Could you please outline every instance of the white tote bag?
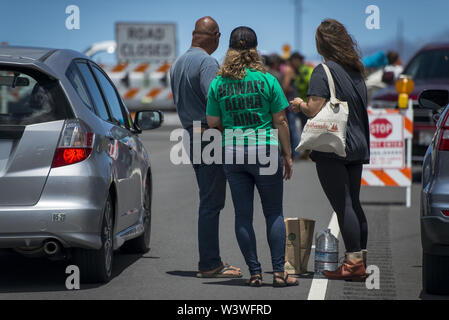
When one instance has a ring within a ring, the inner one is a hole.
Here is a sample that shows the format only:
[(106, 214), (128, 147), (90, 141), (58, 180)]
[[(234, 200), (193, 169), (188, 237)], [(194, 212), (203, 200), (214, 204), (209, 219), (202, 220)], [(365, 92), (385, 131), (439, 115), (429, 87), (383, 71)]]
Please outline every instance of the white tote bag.
[(334, 153), (342, 157), (346, 157), (346, 135), (347, 123), (349, 112), (349, 108), (347, 102), (340, 101), (336, 97), (334, 81), (327, 65), (323, 63), (322, 65), (326, 73), (331, 97), (329, 101), (327, 101), (318, 114), (313, 118), (308, 119), (302, 133), (300, 142), (296, 148), (296, 151), (303, 150), (311, 150), (329, 153)]

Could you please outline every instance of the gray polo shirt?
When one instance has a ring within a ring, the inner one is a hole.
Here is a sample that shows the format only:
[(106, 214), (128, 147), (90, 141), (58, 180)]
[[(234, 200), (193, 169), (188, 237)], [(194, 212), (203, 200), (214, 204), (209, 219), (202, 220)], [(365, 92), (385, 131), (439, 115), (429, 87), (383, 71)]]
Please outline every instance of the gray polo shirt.
[(176, 108), (183, 127), (186, 128), (193, 126), (193, 121), (200, 121), (205, 126), (207, 125), (206, 114), (207, 98), (210, 84), (215, 77), (219, 68), (218, 61), (203, 50), (199, 48), (192, 47), (176, 60), (170, 70), (171, 83), (171, 87)]

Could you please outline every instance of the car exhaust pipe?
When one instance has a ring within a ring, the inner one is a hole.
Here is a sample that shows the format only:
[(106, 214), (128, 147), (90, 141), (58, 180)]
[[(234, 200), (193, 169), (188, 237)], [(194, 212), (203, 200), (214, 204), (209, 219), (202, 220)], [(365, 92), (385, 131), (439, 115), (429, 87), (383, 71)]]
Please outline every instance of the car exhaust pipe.
[(53, 256), (57, 255), (60, 251), (61, 250), (61, 246), (58, 241), (50, 240), (44, 243), (44, 253), (48, 256)]

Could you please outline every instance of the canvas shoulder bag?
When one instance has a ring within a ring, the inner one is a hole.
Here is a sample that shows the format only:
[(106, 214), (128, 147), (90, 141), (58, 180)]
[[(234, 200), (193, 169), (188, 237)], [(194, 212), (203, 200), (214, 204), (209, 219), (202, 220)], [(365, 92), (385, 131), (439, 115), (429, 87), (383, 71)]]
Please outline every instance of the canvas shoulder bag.
[(315, 117), (308, 119), (302, 133), (300, 142), (296, 148), (296, 151), (305, 150), (310, 150), (336, 154), (342, 157), (346, 157), (346, 134), (349, 111), (348, 103), (337, 99), (336, 94), (334, 81), (327, 65), (323, 63), (322, 65), (327, 76), (330, 93), (330, 98)]

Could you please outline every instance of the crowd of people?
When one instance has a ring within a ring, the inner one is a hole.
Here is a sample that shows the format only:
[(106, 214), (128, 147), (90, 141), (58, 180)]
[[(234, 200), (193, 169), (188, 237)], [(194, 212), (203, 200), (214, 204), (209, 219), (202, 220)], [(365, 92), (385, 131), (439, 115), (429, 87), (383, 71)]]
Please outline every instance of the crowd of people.
[[(314, 66), (305, 62), (305, 57), (298, 52), (294, 52), (289, 55), (281, 57), (279, 54), (264, 55), (263, 58), (267, 67), (268, 72), (272, 74), (280, 83), (283, 91), (289, 101), (294, 99), (295, 97), (299, 97), (303, 99), (307, 99), (307, 92), (312, 72), (313, 72)], [(300, 138), (300, 133), (308, 118), (302, 113), (294, 113), (290, 106), (286, 111), (286, 115), (290, 131), (290, 137), (291, 149), (293, 161), (301, 159), (309, 159), (309, 151), (304, 151), (300, 155), (295, 149), (299, 142)], [(297, 130), (292, 130), (293, 127)]]

